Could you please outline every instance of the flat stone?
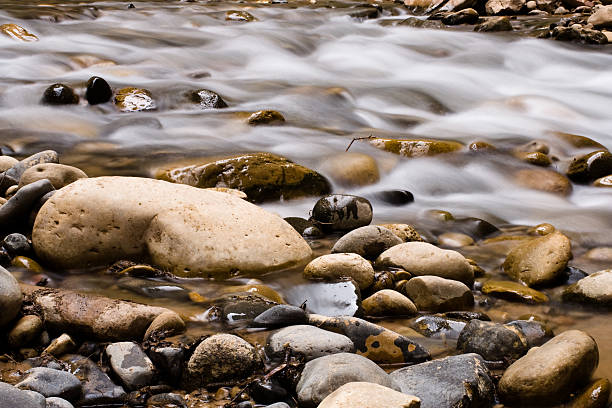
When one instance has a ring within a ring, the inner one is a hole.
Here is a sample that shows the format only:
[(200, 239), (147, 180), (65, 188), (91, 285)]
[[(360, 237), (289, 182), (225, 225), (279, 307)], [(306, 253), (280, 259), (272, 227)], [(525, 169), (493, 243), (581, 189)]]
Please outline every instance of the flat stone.
[(303, 271), (303, 275), (306, 279), (317, 280), (327, 280), (329, 281), (340, 280), (344, 278), (351, 278), (359, 285), (360, 289), (364, 289), (371, 285), (374, 281), (374, 270), (371, 264), (365, 258), (353, 253), (338, 253), (334, 254), (324, 255), (315, 259), (308, 264)]
[(3, 407), (36, 408), (46, 408), (46, 401), (44, 396), (35, 392), (22, 390), (4, 382), (0, 382), (0, 406)]
[(456, 251), (440, 249), (431, 244), (423, 242), (408, 242), (391, 247), (380, 255), (375, 261), (378, 266), (400, 267), (415, 276), (432, 275), (448, 279), (453, 279), (471, 285), (474, 279), (474, 273), (472, 268), (466, 258)]
[(285, 118), (280, 112), (272, 110), (261, 110), (253, 113), (248, 117), (247, 122), (248, 124), (253, 126), (260, 125), (264, 125), (281, 124), (285, 122)]
[(373, 294), (362, 302), (362, 306), (366, 315), (369, 316), (379, 317), (386, 316), (410, 316), (417, 313), (417, 308), (409, 298), (394, 290), (384, 289)]
[(77, 405), (82, 406), (110, 404), (109, 405), (121, 403), (126, 396), (126, 394), (122, 387), (115, 385), (109, 377), (92, 361), (86, 357), (78, 355), (67, 355), (63, 358), (70, 366), (73, 373), (82, 383), (83, 388), (82, 397)]
[(38, 339), (43, 330), (43, 322), (37, 315), (26, 315), (19, 319), (8, 335), (8, 344), (14, 348), (18, 348), (31, 345), (34, 340)]
[(485, 282), (481, 289), (482, 293), (512, 301), (524, 302), (529, 304), (544, 303), (550, 301), (547, 295), (541, 292), (523, 285), (519, 283), (511, 281), (499, 281), (491, 280), (486, 282)]
[(370, 224), (373, 215), (371, 203), (365, 198), (352, 195), (336, 194), (332, 194), (324, 197), (318, 200), (312, 210), (312, 219), (323, 231), (350, 231)]
[(231, 323), (241, 321), (247, 321), (253, 319), (267, 310), (277, 305), (277, 303), (269, 300), (261, 296), (251, 294), (247, 292), (231, 294), (223, 296), (215, 301), (219, 308), (220, 308), (223, 319)]
[(253, 321), (254, 325), (261, 327), (272, 327), (287, 326), (305, 324), (308, 322), (308, 317), (306, 312), (300, 307), (289, 305), (276, 305), (255, 317)]
[(81, 170), (76, 167), (53, 163), (42, 163), (29, 168), (22, 174), (19, 184), (20, 188), (39, 180), (48, 179), (55, 189), (59, 189), (81, 178), (87, 178), (87, 175)]
[(26, 42), (31, 42), (38, 41), (38, 37), (36, 35), (29, 32), (24, 28), (18, 25), (14, 24), (4, 24), (0, 26), (0, 33), (1, 33), (15, 40)]
[(420, 408), (420, 399), (413, 396), (398, 392), (393, 389), (369, 382), (352, 382), (343, 385), (325, 398), (318, 406), (318, 408), (352, 408), (356, 407), (365, 408), (378, 408), (382, 407), (389, 408)]
[(441, 278), (437, 276), (420, 276), (410, 279), (404, 286), (404, 290), (406, 294), (415, 304), (418, 310), (422, 311), (426, 310), (436, 312), (471, 309), (474, 303), (474, 298), (470, 289), (464, 283), (454, 280)]
[(372, 361), (359, 355), (347, 353), (339, 353), (318, 358), (306, 363), (296, 388), (299, 405), (308, 408), (316, 407), (330, 394), (345, 384), (353, 382), (369, 382), (381, 385), (385, 387), (397, 390), (397, 386), (393, 382), (387, 373)]
[(120, 342), (108, 345), (105, 350), (110, 362), (111, 367), (116, 375), (119, 377), (127, 389), (132, 390), (138, 389), (151, 383), (155, 374), (155, 367), (148, 357), (136, 343), (130, 342)]
[(306, 325), (296, 325), (284, 328), (272, 334), (268, 338), (266, 348), (267, 354), (272, 357), (279, 358), (284, 358), (285, 352), (289, 352), (294, 355), (301, 355), (308, 361), (327, 355), (345, 352), (350, 353), (354, 352), (354, 344), (348, 337), (312, 326)]
[(488, 15), (509, 15), (518, 14), (526, 4), (526, 0), (488, 0), (485, 5), (485, 10)]
[(494, 401), (495, 387), (483, 359), (479, 355), (470, 353), (435, 360), (403, 368), (392, 372), (389, 376), (400, 386), (400, 391), (406, 394), (413, 395), (421, 399), (421, 408), (491, 407)]
[(438, 237), (438, 241), (440, 245), (449, 247), (454, 248), (458, 248), (474, 244), (474, 239), (468, 235), (460, 233), (452, 232), (447, 232), (442, 234)]
[(592, 274), (567, 287), (563, 293), (563, 299), (566, 301), (575, 301), (605, 306), (612, 306), (612, 269), (607, 269)]
[(509, 18), (507, 17), (493, 17), (487, 18), (484, 22), (475, 26), (474, 31), (483, 32), (492, 32), (513, 31), (513, 27)]
[(123, 112), (128, 112), (152, 110), (157, 109), (156, 102), (149, 90), (132, 87), (127, 87), (118, 90), (115, 96), (115, 105)]
[(334, 245), (331, 250), (332, 253), (355, 253), (367, 259), (374, 260), (383, 252), (393, 246), (404, 242), (390, 230), (380, 226), (368, 225), (351, 231), (340, 238)]
[(46, 397), (58, 397), (73, 401), (80, 399), (82, 388), (81, 383), (77, 377), (71, 373), (44, 367), (38, 367), (27, 370), (25, 379), (14, 386), (21, 389), (35, 391)]
[[(553, 170), (545, 169), (521, 169), (514, 174), (514, 178), (517, 183), (527, 188), (555, 194), (562, 196), (568, 196), (573, 190), (570, 180), (565, 176)], [(507, 17), (496, 17), (495, 19), (503, 19), (507, 20), (507, 24), (511, 24)]]
[(21, 309), (22, 299), (22, 294), (18, 283), (12, 274), (1, 266), (0, 267), (0, 310), (3, 310), (0, 314), (0, 328), (4, 327), (15, 318)]

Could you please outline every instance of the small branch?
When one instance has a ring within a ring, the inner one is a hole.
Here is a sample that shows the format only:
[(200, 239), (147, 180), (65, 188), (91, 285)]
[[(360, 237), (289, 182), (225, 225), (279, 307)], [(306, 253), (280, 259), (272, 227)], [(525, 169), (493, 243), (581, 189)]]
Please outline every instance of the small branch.
[(355, 141), (371, 139), (375, 138), (372, 134), (368, 135), (370, 136), (364, 137), (353, 138), (348, 146), (345, 151), (345, 152), (349, 152), (348, 151), (352, 145)]

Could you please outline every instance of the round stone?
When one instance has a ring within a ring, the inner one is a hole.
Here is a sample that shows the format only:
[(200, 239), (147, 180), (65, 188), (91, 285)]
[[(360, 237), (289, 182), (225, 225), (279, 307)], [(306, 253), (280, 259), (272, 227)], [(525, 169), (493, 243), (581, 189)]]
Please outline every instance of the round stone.
[(6, 236), (2, 242), (2, 247), (12, 256), (25, 255), (29, 253), (32, 249), (29, 241), (24, 235), (18, 233), (14, 233)]
[(324, 255), (313, 260), (306, 266), (303, 272), (303, 276), (307, 279), (317, 280), (317, 279), (333, 281), (345, 278), (351, 278), (359, 285), (360, 289), (364, 289), (371, 285), (374, 281), (374, 270), (371, 264), (365, 258), (353, 253), (339, 253), (335, 254)]
[(371, 203), (365, 198), (352, 195), (347, 195), (336, 194), (329, 195), (318, 200), (312, 211), (312, 219), (319, 224), (323, 230), (352, 230), (370, 224), (373, 215)]
[(5, 327), (7, 323), (13, 320), (21, 309), (22, 295), (21, 290), (17, 281), (10, 272), (0, 266), (0, 310), (3, 310), (0, 314), (0, 327)]
[(199, 107), (203, 109), (217, 109), (229, 107), (226, 103), (221, 97), (220, 95), (213, 91), (206, 89), (201, 89), (189, 93), (189, 97), (192, 102), (198, 104)]
[(18, 321), (13, 329), (9, 332), (8, 339), (8, 344), (14, 348), (20, 348), (26, 346), (31, 345), (34, 340), (38, 338), (43, 330), (43, 322), (37, 315), (27, 315), (18, 320)]
[(78, 104), (79, 98), (72, 88), (66, 85), (60, 83), (56, 83), (48, 87), (43, 94), (42, 103), (50, 105), (57, 105)]
[(567, 287), (563, 293), (563, 299), (567, 301), (575, 301), (600, 305), (605, 306), (612, 306), (612, 269), (607, 269), (592, 274)]
[(386, 250), (395, 245), (404, 242), (390, 230), (380, 226), (371, 225), (358, 228), (344, 235), (336, 242), (331, 251), (333, 253), (354, 253), (368, 259), (374, 259)]
[(90, 105), (94, 105), (98, 104), (105, 103), (111, 100), (112, 96), (112, 90), (110, 86), (107, 81), (100, 77), (94, 76), (88, 80), (87, 85), (85, 97)]
[(454, 280), (441, 278), (436, 276), (421, 276), (410, 279), (403, 287), (407, 295), (416, 305), (419, 311), (425, 310), (436, 312), (459, 310), (465, 310), (471, 308), (474, 303), (474, 298), (470, 289), (464, 283)]
[(345, 352), (350, 353), (354, 352), (354, 344), (349, 338), (343, 335), (320, 329), (314, 326), (306, 325), (297, 325), (284, 328), (270, 335), (267, 342), (266, 351), (269, 356), (277, 358), (283, 358), (288, 350), (292, 355), (299, 355), (304, 357), (308, 361), (327, 355)]
[(45, 163), (36, 165), (26, 170), (23, 174), (20, 180), (19, 185), (20, 188), (24, 186), (43, 179), (48, 179), (55, 189), (59, 189), (79, 179), (88, 177), (83, 171), (75, 167), (71, 166), (53, 163)]
[(362, 305), (365, 315), (377, 317), (388, 316), (409, 316), (417, 313), (417, 309), (413, 302), (405, 296), (394, 290), (385, 289), (375, 293), (363, 301)]
[(420, 408), (420, 400), (416, 397), (399, 392), (393, 389), (369, 382), (351, 382), (342, 386), (328, 396), (319, 404), (318, 408), (352, 408), (356, 407), (365, 408), (378, 408), (382, 407), (389, 408)]

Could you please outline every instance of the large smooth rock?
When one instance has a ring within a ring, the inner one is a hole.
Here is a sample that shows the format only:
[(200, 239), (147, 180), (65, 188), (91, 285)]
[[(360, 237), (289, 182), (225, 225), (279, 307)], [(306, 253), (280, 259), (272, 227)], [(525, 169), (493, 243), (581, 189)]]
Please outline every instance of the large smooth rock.
[(46, 408), (46, 402), (44, 396), (35, 392), (22, 390), (4, 382), (0, 382), (0, 407), (37, 408)]
[(345, 278), (351, 278), (359, 285), (360, 289), (364, 289), (371, 285), (374, 281), (374, 270), (371, 264), (365, 258), (353, 253), (339, 253), (320, 256), (309, 263), (304, 269), (303, 274), (305, 278), (314, 280), (319, 279), (331, 281), (338, 280)]
[(459, 407), (484, 408), (489, 408), (493, 405), (495, 390), (490, 374), (482, 358), (476, 354), (465, 354), (457, 356), (452, 356), (400, 369), (391, 373), (390, 377), (399, 385), (401, 392), (421, 398), (421, 408), (455, 408)]
[(275, 327), (306, 324), (308, 321), (308, 317), (306, 312), (300, 307), (289, 305), (276, 305), (260, 314), (253, 319), (253, 325), (261, 327)]
[(551, 234), (522, 243), (510, 251), (503, 265), (504, 272), (513, 279), (523, 283), (528, 286), (540, 285), (552, 282), (559, 278), (566, 266), (571, 256), (571, 245), (570, 240), (560, 232), (556, 231)]
[(290, 353), (304, 356), (307, 361), (326, 355), (339, 353), (343, 352), (350, 353), (354, 352), (354, 344), (348, 337), (312, 326), (306, 325), (295, 325), (280, 330), (269, 336), (266, 348), (268, 355), (275, 357), (284, 357), (285, 351), (289, 351)]
[(111, 367), (115, 373), (121, 380), (127, 389), (131, 390), (135, 390), (150, 384), (153, 380), (155, 367), (148, 357), (136, 343), (130, 342), (120, 342), (108, 345), (105, 350), (110, 362)]
[[(184, 276), (213, 276), (233, 274), (237, 272), (262, 272), (290, 266), (308, 260), (311, 255), (311, 248), (292, 227), (279, 217), (232, 195), (149, 179), (128, 177), (101, 177), (78, 180), (60, 190), (45, 203), (37, 215), (32, 235), (33, 246), (39, 257), (57, 268), (74, 268), (111, 263), (121, 259), (149, 257), (156, 265)], [(57, 245), (58, 239), (63, 245)]]
[(163, 180), (202, 188), (215, 187), (227, 187), (240, 190), (247, 194), (248, 198), (257, 202), (269, 200), (288, 199), (326, 194), (330, 192), (331, 187), (326, 178), (314, 171), (280, 156), (269, 153), (252, 153), (237, 156), (233, 156), (200, 164), (178, 167), (159, 172), (156, 177)]
[(81, 170), (76, 167), (53, 163), (42, 163), (34, 166), (26, 170), (21, 177), (19, 184), (20, 188), (39, 180), (48, 179), (55, 189), (59, 189), (81, 178), (87, 178), (87, 175)]
[(468, 285), (472, 285), (474, 278), (474, 273), (472, 268), (466, 258), (456, 251), (440, 249), (431, 244), (423, 242), (409, 242), (394, 246), (381, 254), (376, 260), (376, 265), (385, 266), (398, 267), (403, 269), (415, 276), (432, 275), (448, 279), (460, 281)]
[(202, 341), (197, 347), (189, 360), (186, 373), (189, 385), (196, 387), (212, 382), (229, 381), (236, 381), (248, 376), (256, 369), (262, 365), (261, 359), (256, 350), (253, 346), (241, 338), (230, 334), (216, 334)]
[(369, 225), (351, 231), (340, 238), (334, 245), (331, 251), (333, 253), (355, 253), (367, 259), (376, 259), (381, 253), (390, 248), (403, 242), (401, 239), (390, 230), (381, 226)]
[(375, 317), (390, 316), (410, 316), (416, 314), (417, 308), (411, 300), (397, 291), (388, 289), (383, 289), (373, 294), (362, 302), (362, 306), (366, 315)]
[(416, 397), (399, 392), (387, 387), (382, 386), (371, 382), (351, 382), (342, 386), (328, 396), (319, 404), (318, 408), (353, 408), (357, 407), (362, 408), (420, 408), (420, 400)]
[[(570, 180), (565, 176), (553, 170), (545, 169), (521, 169), (514, 174), (514, 178), (517, 183), (525, 187), (532, 189), (565, 196), (569, 195), (572, 191), (572, 186)], [(508, 17), (495, 17), (482, 24), (492, 24), (496, 21), (501, 27), (501, 21), (506, 21), (510, 31), (513, 29)]]
[(22, 302), (22, 293), (17, 281), (11, 273), (2, 267), (0, 265), (0, 310), (3, 310), (0, 314), (0, 328), (1, 328), (14, 319), (20, 311)]
[(14, 386), (21, 389), (35, 391), (46, 397), (58, 397), (69, 400), (76, 401), (81, 397), (82, 388), (81, 383), (77, 377), (71, 373), (44, 367), (37, 367), (26, 371), (26, 378)]
[(530, 349), (528, 353), (510, 366), (504, 373), (499, 383), (498, 390), (503, 401), (515, 405), (528, 406), (532, 405), (539, 406), (550, 405), (564, 401), (575, 390), (588, 382), (599, 361), (599, 355), (596, 343), (588, 334), (577, 330), (572, 330), (561, 333), (540, 347)]
[(582, 279), (566, 288), (563, 294), (563, 299), (569, 301), (575, 301), (607, 306), (612, 305), (612, 269), (607, 269), (592, 274)]
[(418, 310), (425, 311), (439, 312), (470, 309), (474, 303), (474, 298), (470, 289), (464, 283), (454, 280), (441, 278), (437, 276), (421, 276), (410, 279), (404, 286), (404, 290), (408, 297), (415, 303)]
[(330, 394), (345, 384), (353, 382), (372, 382), (397, 391), (397, 387), (385, 371), (369, 359), (355, 354), (345, 353), (339, 353), (318, 358), (306, 363), (296, 388), (296, 392), (301, 406), (308, 408), (316, 407)]

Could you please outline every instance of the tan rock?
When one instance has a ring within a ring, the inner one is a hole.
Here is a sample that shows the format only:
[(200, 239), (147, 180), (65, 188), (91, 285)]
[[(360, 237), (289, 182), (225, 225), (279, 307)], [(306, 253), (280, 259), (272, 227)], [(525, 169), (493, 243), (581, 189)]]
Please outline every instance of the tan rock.
[(612, 247), (599, 247), (589, 250), (585, 255), (586, 258), (593, 261), (604, 262), (608, 262), (612, 263)]
[(154, 335), (162, 334), (166, 337), (184, 332), (186, 327), (182, 318), (174, 311), (168, 311), (161, 314), (154, 319), (149, 326), (144, 335), (144, 340), (150, 339)]
[(250, 125), (266, 125), (281, 124), (285, 122), (285, 119), (281, 113), (273, 110), (263, 110), (252, 113), (248, 118), (246, 122)]
[[(609, 176), (602, 177), (594, 181), (593, 184), (596, 187), (612, 187), (612, 175), (607, 175)], [(612, 42), (612, 38), (609, 40), (611, 44)], [(610, 32), (611, 38), (612, 36), (612, 32)]]
[(337, 280), (344, 278), (351, 278), (359, 285), (360, 289), (364, 289), (371, 285), (374, 281), (374, 270), (371, 264), (365, 259), (358, 254), (350, 253), (339, 253), (335, 254), (324, 255), (313, 260), (306, 266), (303, 272), (303, 276), (308, 279)]
[(248, 197), (245, 193), (239, 190), (230, 188), (220, 187), (212, 187), (210, 188), (206, 188), (206, 190), (214, 191), (219, 192), (230, 194), (243, 199), (247, 199)]
[(321, 168), (324, 172), (329, 174), (330, 178), (340, 185), (352, 187), (355, 186), (363, 186), (373, 184), (379, 181), (380, 175), (377, 163), (371, 156), (360, 153), (343, 152), (325, 159), (321, 164)]
[(608, 306), (612, 305), (612, 269), (607, 269), (592, 274), (567, 287), (563, 294), (563, 300), (576, 301), (601, 305), (604, 306)]
[(13, 329), (8, 333), (8, 343), (11, 347), (16, 348), (31, 345), (35, 339), (39, 336), (43, 330), (43, 322), (37, 315), (26, 315), (19, 319)]
[(563, 175), (552, 170), (544, 169), (523, 169), (516, 172), (514, 176), (517, 183), (525, 187), (532, 189), (561, 195), (565, 196), (570, 194), (572, 190), (572, 186), (568, 178)]
[(0, 33), (1, 33), (14, 39), (25, 42), (31, 42), (38, 41), (38, 37), (35, 35), (30, 33), (24, 28), (18, 25), (14, 24), (4, 24), (0, 26)]
[(608, 28), (612, 28), (612, 5), (606, 5), (608, 6), (603, 6), (596, 9), (594, 13), (588, 18), (587, 23), (593, 25), (597, 29)]
[(379, 226), (386, 228), (390, 230), (404, 242), (419, 241), (423, 241), (423, 240), (419, 233), (411, 226), (407, 224), (383, 224)]
[(228, 287), (222, 291), (225, 293), (241, 293), (243, 292), (255, 294), (273, 301), (280, 304), (286, 303), (283, 298), (277, 291), (266, 285), (262, 284), (245, 284), (247, 285), (232, 286)]
[(461, 143), (453, 141), (424, 139), (395, 139), (373, 138), (369, 140), (370, 144), (377, 148), (407, 157), (413, 157), (432, 156), (444, 153), (454, 152), (460, 150), (464, 147)]
[(409, 316), (417, 313), (417, 308), (409, 298), (394, 290), (385, 289), (377, 292), (366, 299), (362, 303), (365, 315), (377, 317), (386, 316)]
[(474, 298), (472, 292), (464, 283), (454, 280), (441, 278), (437, 276), (420, 276), (410, 279), (404, 286), (404, 291), (417, 307), (419, 311), (425, 311), (440, 312), (471, 309), (474, 303)]
[(318, 406), (318, 408), (353, 408), (357, 407), (362, 408), (420, 408), (420, 399), (416, 397), (399, 392), (387, 387), (378, 384), (365, 382), (352, 382), (343, 385), (325, 398)]
[(21, 177), (19, 184), (19, 188), (45, 178), (51, 182), (55, 189), (59, 189), (79, 179), (88, 177), (83, 171), (75, 167), (53, 163), (46, 163), (36, 165), (26, 170)]
[(20, 311), (22, 303), (22, 294), (17, 281), (12, 274), (1, 266), (0, 267), (0, 309), (3, 313), (0, 313), (0, 328), (2, 328), (14, 319)]
[(11, 167), (19, 162), (18, 160), (10, 156), (0, 156), (0, 172), (3, 172), (11, 168)]
[(76, 345), (73, 339), (72, 339), (68, 334), (64, 333), (52, 341), (50, 345), (42, 352), (48, 354), (52, 355), (56, 357), (60, 357), (65, 354), (70, 352), (76, 348)]
[(117, 91), (115, 98), (115, 104), (122, 112), (128, 112), (150, 110), (156, 109), (156, 103), (152, 96), (151, 92), (145, 89), (141, 89), (132, 87), (126, 87), (128, 88), (123, 88)]
[(439, 244), (448, 247), (459, 248), (464, 246), (468, 246), (474, 244), (474, 240), (469, 236), (465, 234), (453, 232), (448, 232), (441, 234), (438, 238)]

